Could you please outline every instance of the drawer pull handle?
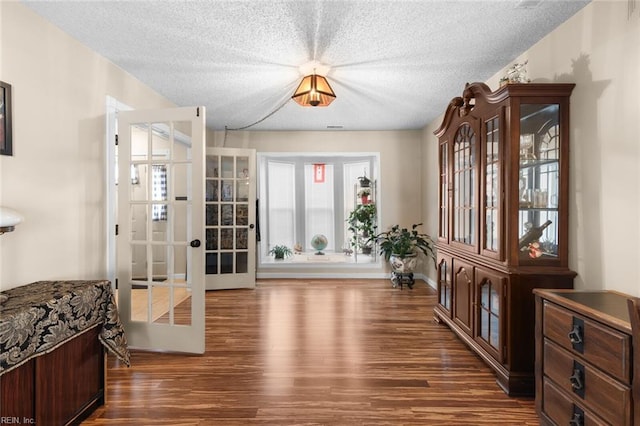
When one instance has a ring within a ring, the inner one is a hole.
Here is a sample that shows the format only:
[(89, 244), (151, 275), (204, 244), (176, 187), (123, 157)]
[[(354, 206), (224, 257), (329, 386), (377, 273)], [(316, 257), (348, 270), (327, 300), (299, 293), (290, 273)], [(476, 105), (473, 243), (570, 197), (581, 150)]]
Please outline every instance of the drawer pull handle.
[(568, 333), (568, 337), (571, 343), (574, 344), (578, 344), (583, 342), (582, 335), (582, 330), (580, 326), (576, 324), (575, 323), (572, 330)]
[(575, 413), (574, 412), (573, 417), (569, 422), (569, 425), (572, 426), (583, 426), (583, 416), (579, 413)]
[(574, 369), (573, 371), (573, 375), (569, 378), (572, 387), (574, 391), (583, 389), (582, 373), (580, 369)]

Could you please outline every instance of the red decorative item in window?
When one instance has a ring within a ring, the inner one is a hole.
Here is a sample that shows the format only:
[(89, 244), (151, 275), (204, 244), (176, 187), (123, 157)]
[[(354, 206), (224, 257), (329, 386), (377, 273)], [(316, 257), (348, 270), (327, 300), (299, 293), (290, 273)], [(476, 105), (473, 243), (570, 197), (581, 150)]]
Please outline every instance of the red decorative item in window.
[(314, 164), (313, 167), (313, 175), (314, 173), (313, 182), (316, 183), (324, 183), (325, 181), (325, 164)]

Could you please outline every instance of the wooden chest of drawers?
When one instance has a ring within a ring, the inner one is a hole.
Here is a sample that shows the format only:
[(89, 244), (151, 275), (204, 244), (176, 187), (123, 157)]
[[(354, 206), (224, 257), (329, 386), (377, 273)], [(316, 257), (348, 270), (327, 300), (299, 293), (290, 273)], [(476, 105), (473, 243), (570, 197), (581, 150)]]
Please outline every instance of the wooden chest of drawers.
[(587, 292), (560, 290), (534, 290), (536, 302), (536, 409), (543, 425), (633, 425), (634, 411), (634, 400), (632, 392), (633, 370), (632, 333), (627, 306), (628, 295), (609, 291)]

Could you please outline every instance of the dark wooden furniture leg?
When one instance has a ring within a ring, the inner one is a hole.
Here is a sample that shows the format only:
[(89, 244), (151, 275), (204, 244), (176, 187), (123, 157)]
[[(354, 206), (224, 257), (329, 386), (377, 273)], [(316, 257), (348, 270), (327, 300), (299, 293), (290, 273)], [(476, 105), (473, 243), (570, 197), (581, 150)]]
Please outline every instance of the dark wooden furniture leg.
[[(640, 298), (629, 298), (628, 303), (629, 315), (632, 331), (633, 363), (633, 376), (632, 383), (633, 401), (640, 401)], [(634, 408), (633, 418), (634, 416), (634, 424), (640, 425), (640, 408), (636, 405)]]

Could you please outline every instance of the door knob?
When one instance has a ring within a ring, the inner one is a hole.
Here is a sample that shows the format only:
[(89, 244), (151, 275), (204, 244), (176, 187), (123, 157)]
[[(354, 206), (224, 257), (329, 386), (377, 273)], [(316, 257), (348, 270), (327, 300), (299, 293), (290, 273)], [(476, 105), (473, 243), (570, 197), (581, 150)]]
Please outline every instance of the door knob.
[(254, 224), (250, 224), (249, 227), (250, 229), (254, 229)]
[(200, 247), (201, 243), (199, 239), (195, 239), (190, 242), (190, 246), (194, 248)]

